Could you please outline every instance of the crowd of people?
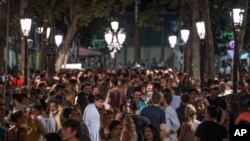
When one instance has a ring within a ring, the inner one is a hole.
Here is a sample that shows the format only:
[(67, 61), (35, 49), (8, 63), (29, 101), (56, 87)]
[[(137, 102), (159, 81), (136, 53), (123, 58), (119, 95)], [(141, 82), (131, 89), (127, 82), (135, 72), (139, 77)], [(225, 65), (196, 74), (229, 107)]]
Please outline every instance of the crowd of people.
[[(27, 87), (21, 83), (15, 84), (15, 81), (10, 81), (6, 83), (1, 83), (0, 91), (1, 95), (0, 100), (0, 140), (3, 141), (108, 141), (211, 141), (224, 141), (228, 140), (230, 117), (230, 103), (232, 92), (231, 78), (230, 75), (216, 77), (214, 80), (206, 80), (206, 86), (201, 87), (199, 81), (195, 79), (187, 74), (181, 72), (175, 73), (170, 69), (158, 70), (126, 69), (112, 70), (114, 69), (96, 70), (89, 69), (84, 71), (80, 70), (61, 71), (50, 77), (47, 72), (42, 72), (29, 81)], [(236, 123), (243, 123), (250, 122), (249, 118), (250, 102), (248, 102), (248, 110), (237, 118)], [(248, 81), (246, 78), (244, 88), (238, 89), (248, 93)]]

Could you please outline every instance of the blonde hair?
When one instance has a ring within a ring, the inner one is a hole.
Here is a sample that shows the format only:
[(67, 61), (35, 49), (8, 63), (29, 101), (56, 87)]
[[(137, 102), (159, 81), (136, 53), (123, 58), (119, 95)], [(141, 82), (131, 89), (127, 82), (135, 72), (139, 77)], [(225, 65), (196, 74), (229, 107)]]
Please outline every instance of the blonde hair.
[(185, 116), (188, 117), (192, 117), (196, 116), (197, 111), (196, 111), (195, 107), (191, 104), (188, 104), (185, 108)]
[(123, 124), (125, 128), (129, 131), (133, 132), (135, 128), (135, 125), (133, 120), (131, 116), (129, 115), (125, 115), (124, 119), (123, 120)]

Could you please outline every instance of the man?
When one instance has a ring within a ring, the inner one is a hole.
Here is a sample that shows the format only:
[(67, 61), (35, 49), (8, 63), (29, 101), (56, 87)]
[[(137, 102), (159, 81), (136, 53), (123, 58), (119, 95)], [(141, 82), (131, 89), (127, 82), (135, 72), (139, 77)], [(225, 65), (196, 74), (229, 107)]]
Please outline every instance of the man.
[(189, 91), (190, 97), (190, 102), (194, 107), (196, 103), (195, 102), (195, 101), (199, 95), (199, 93), (197, 89), (195, 88), (190, 89), (190, 93)]
[(128, 86), (128, 89), (126, 95), (127, 98), (131, 98), (131, 96), (135, 87), (138, 87), (139, 85), (140, 80), (138, 76), (134, 74), (133, 76), (132, 74), (130, 81), (132, 84), (129, 88)]
[[(64, 123), (62, 127), (62, 140), (65, 141), (80, 141), (79, 134), (81, 133), (79, 133), (81, 126), (80, 128), (80, 124), (77, 120), (71, 119), (70, 119), (65, 122)], [(89, 141), (87, 140), (86, 140), (84, 141)]]
[(57, 126), (60, 130), (61, 126), (62, 128), (60, 118), (62, 111), (62, 107), (59, 111), (58, 106), (58, 105), (56, 101), (54, 101), (50, 102), (50, 106), (49, 104), (50, 110), (50, 115), (49, 113), (50, 117), (52, 117), (56, 120)]
[(81, 93), (82, 91), (85, 95), (88, 101), (88, 103), (94, 103), (94, 95), (92, 93), (92, 85), (88, 83), (86, 83), (82, 85), (81, 88)]
[(228, 141), (227, 132), (225, 127), (216, 122), (216, 119), (218, 112), (216, 107), (212, 105), (211, 105), (207, 107), (206, 112), (206, 118), (207, 120), (199, 125), (197, 128), (195, 135), (196, 137), (196, 141)]
[[(33, 107), (34, 111), (33, 116), (34, 114), (34, 118), (35, 116), (41, 124), (42, 124), (46, 131), (46, 133), (55, 133), (57, 130), (57, 125), (55, 119), (53, 117), (49, 117), (48, 114), (47, 116), (42, 106), (40, 105), (34, 105)], [(46, 141), (45, 137), (43, 136), (41, 136), (40, 139), (40, 141)]]
[(23, 111), (24, 111), (24, 109), (28, 106), (22, 103), (23, 99), (22, 95), (17, 93), (14, 93), (12, 96), (12, 103), (11, 101), (13, 108), (13, 113), (20, 110)]
[(218, 106), (218, 100), (219, 100), (218, 96), (220, 92), (220, 91), (218, 86), (214, 86), (211, 92), (211, 95), (207, 97), (207, 99), (210, 105)]
[(118, 81), (116, 77), (112, 77), (109, 83), (110, 87), (110, 89), (107, 94), (105, 102), (106, 103), (110, 104), (110, 110), (113, 112), (118, 112), (120, 106), (123, 101), (125, 96), (123, 91), (119, 88), (118, 87)]
[(142, 110), (141, 115), (142, 116), (143, 116), (149, 119), (150, 123), (154, 124), (159, 130), (161, 126), (166, 126), (166, 119), (164, 111), (161, 109), (160, 108), (161, 95), (158, 93), (154, 93), (152, 96), (152, 101), (153, 105), (147, 107)]
[(142, 94), (141, 87), (135, 87), (133, 91), (133, 97), (136, 102), (138, 106), (139, 113), (141, 113), (141, 112), (144, 108), (148, 106), (142, 99)]
[(171, 141), (175, 141), (177, 140), (176, 135), (176, 133), (180, 127), (180, 123), (177, 115), (175, 110), (170, 106), (171, 103), (173, 98), (171, 94), (164, 94), (163, 105), (165, 109), (166, 123), (167, 130), (166, 137)]
[(87, 125), (90, 135), (91, 141), (99, 141), (99, 137), (100, 121), (100, 114), (98, 110), (98, 109), (103, 108), (104, 104), (104, 99), (103, 95), (99, 94), (96, 94), (94, 98), (94, 103), (88, 105), (85, 110), (83, 116), (84, 123)]
[[(59, 95), (60, 97), (62, 95), (64, 87), (63, 89), (63, 85), (60, 85), (60, 84), (56, 86), (55, 89), (55, 94), (51, 96), (48, 100), (48, 103), (52, 102), (50, 101), (55, 101), (55, 97)], [(61, 103), (66, 103), (64, 101)]]
[(197, 114), (197, 118), (196, 119), (202, 122), (205, 120), (205, 113), (206, 109), (209, 105), (209, 103), (206, 98), (201, 97), (197, 99), (196, 100), (196, 104)]

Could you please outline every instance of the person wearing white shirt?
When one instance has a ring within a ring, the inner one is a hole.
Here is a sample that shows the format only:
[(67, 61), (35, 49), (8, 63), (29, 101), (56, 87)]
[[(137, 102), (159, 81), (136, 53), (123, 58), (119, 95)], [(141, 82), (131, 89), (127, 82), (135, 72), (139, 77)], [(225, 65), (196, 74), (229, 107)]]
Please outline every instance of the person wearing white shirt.
[(225, 74), (231, 74), (231, 68), (229, 64), (228, 64), (226, 68), (225, 69)]
[(91, 141), (99, 141), (99, 137), (100, 121), (100, 114), (98, 110), (98, 109), (103, 107), (104, 105), (104, 96), (100, 94), (96, 94), (94, 98), (94, 103), (89, 104), (86, 108), (83, 115), (83, 120), (86, 125), (87, 125), (89, 132)]
[(163, 102), (165, 111), (166, 119), (166, 126), (167, 132), (165, 136), (166, 136), (167, 140), (174, 141), (178, 140), (177, 139), (176, 134), (178, 130), (180, 127), (180, 123), (176, 112), (170, 105), (172, 101), (173, 97), (171, 94), (164, 94), (164, 97)]

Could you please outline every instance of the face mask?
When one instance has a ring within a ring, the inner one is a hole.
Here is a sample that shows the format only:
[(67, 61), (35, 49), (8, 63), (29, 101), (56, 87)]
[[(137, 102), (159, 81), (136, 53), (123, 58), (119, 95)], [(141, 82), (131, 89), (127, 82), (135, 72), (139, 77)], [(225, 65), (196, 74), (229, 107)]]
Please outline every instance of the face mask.
[(56, 115), (58, 112), (58, 110), (55, 110), (51, 112), (53, 113), (51, 114)]

